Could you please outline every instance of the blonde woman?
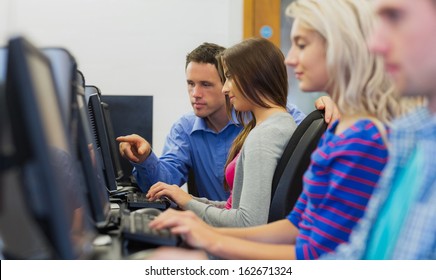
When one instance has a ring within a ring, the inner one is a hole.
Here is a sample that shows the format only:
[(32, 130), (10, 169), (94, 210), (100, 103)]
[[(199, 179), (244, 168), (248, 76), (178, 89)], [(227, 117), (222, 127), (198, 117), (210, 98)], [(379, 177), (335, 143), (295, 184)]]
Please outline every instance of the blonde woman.
[(305, 92), (326, 91), (337, 104), (341, 114), (341, 120), (333, 123), (326, 132), (312, 156), (312, 162), (304, 176), (304, 189), (295, 207), (286, 219), (266, 225), (244, 229), (216, 229), (204, 224), (191, 213), (176, 214), (170, 211), (158, 217), (151, 225), (155, 228), (171, 228), (172, 232), (183, 235), (186, 241), (194, 247), (203, 249), (215, 256), (232, 259), (316, 259), (328, 252), (334, 251), (338, 245), (347, 241), (352, 229), (363, 215), (369, 200), (387, 160), (388, 154), (386, 144), (387, 125), (400, 111), (395, 92), (390, 81), (383, 70), (383, 62), (369, 52), (365, 41), (373, 26), (373, 15), (369, 2), (364, 0), (297, 0), (290, 5), (286, 11), (287, 15), (295, 19), (291, 33), (292, 47), (287, 56), (285, 63), (293, 68), (300, 87)]

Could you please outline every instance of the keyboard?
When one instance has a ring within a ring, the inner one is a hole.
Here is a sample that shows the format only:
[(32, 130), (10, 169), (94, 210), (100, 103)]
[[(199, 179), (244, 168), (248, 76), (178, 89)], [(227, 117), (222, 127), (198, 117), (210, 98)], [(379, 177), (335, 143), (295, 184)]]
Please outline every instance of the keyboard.
[(151, 229), (148, 224), (152, 220), (160, 213), (159, 209), (142, 209), (134, 211), (128, 213), (124, 212), (122, 215), (122, 234), (125, 240), (134, 241), (149, 244), (147, 245), (166, 246), (178, 246), (181, 242), (180, 237), (172, 234), (168, 229), (160, 230)]
[(166, 199), (165, 198), (159, 199), (152, 201), (146, 198), (146, 194), (144, 193), (131, 193), (126, 195), (126, 198), (127, 208), (132, 210), (134, 209), (149, 208), (153, 208), (161, 210), (165, 210), (170, 207), (170, 202)]

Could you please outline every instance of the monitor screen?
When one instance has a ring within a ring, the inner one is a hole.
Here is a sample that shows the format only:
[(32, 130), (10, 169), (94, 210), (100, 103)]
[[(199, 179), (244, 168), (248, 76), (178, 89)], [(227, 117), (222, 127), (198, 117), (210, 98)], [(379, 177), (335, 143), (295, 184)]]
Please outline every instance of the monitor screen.
[[(7, 132), (10, 130), (8, 119), (9, 119), (7, 112), (7, 108), (5, 96), (5, 90), (7, 58), (7, 48), (0, 48), (0, 155), (2, 156), (2, 160), (0, 162), (0, 170), (7, 167), (8, 163), (5, 159), (8, 155), (12, 153), (13, 147), (10, 145), (11, 141), (7, 141), (9, 137), (11, 137), (10, 133)], [(1, 208), (1, 202), (0, 205)]]
[(85, 95), (87, 100), (88, 110), (91, 127), (96, 145), (97, 149), (97, 156), (102, 159), (103, 165), (103, 169), (107, 187), (110, 192), (114, 192), (117, 191), (117, 186), (115, 173), (111, 156), (111, 151), (110, 145), (108, 140), (107, 131), (105, 124), (104, 116), (99, 95), (95, 87), (91, 87), (85, 86)]
[(84, 93), (84, 79), (82, 74), (78, 71), (78, 77), (76, 95), (76, 104), (77, 112), (74, 112), (78, 119), (78, 152), (84, 175), (87, 187), (89, 201), (93, 219), (98, 229), (106, 229), (110, 222), (110, 202), (108, 193), (102, 172), (102, 162), (96, 155), (96, 146), (94, 142), (88, 116)]
[[(138, 134), (152, 144), (153, 118), (153, 96), (135, 95), (126, 95), (101, 95), (102, 102), (109, 105), (113, 128), (115, 136)], [(124, 177), (118, 180), (118, 185), (122, 185), (126, 184), (131, 185), (135, 185), (135, 180), (132, 174), (132, 165), (128, 159), (119, 156)], [(119, 155), (118, 142), (117, 144), (117, 152)]]
[(77, 64), (74, 58), (66, 49), (60, 48), (43, 48), (39, 50), (41, 50), (45, 56), (49, 59), (53, 72), (54, 80), (55, 84), (61, 111), (66, 122), (65, 127), (71, 125), (70, 121), (71, 109), (71, 104), (73, 99), (74, 83), (76, 79)]
[(95, 154), (93, 141), (89, 131), (90, 129), (86, 109), (83, 104), (85, 80), (83, 74), (77, 70), (77, 64), (75, 59), (71, 53), (65, 49), (61, 48), (45, 48), (40, 49), (49, 60), (53, 70), (53, 76), (57, 91), (61, 112), (65, 117), (65, 123), (73, 149), (77, 156), (79, 168), (79, 174), (82, 178), (81, 184), (85, 185), (86, 194), (88, 199), (92, 222), (100, 229), (108, 223), (110, 215), (110, 206), (109, 197), (104, 182), (101, 181), (103, 177), (98, 172), (96, 161), (91, 156)]
[(5, 47), (1, 47), (0, 50), (0, 84), (2, 84), (4, 85), (6, 78), (6, 70), (7, 54), (7, 50)]
[[(17, 169), (20, 174), (13, 181), (22, 188), (25, 204), (32, 221), (38, 226), (33, 231), (40, 231), (45, 240), (40, 241), (41, 247), (34, 253), (15, 251), (10, 245), (8, 249), (23, 258), (40, 258), (67, 259), (88, 258), (92, 252), (92, 241), (95, 236), (94, 228), (88, 218), (88, 210), (84, 195), (85, 191), (80, 181), (77, 160), (71, 148), (71, 144), (64, 125), (64, 118), (60, 111), (58, 98), (50, 64), (46, 57), (28, 41), (21, 37), (10, 39), (8, 46), (8, 59), (6, 89), (6, 102), (9, 112), (14, 147), (19, 147), (14, 154)], [(14, 237), (17, 243), (29, 237), (27, 233), (18, 231)], [(13, 243), (5, 242), (6, 247)]]
[(123, 170), (121, 166), (120, 156), (113, 127), (112, 122), (110, 111), (110, 108), (108, 104), (104, 102), (101, 102), (102, 109), (107, 133), (108, 140), (110, 147), (110, 152), (115, 174), (116, 176), (117, 181), (118, 181), (123, 178), (124, 174), (123, 175)]
[(0, 82), (0, 182), (0, 239), (4, 245), (1, 252), (4, 258), (9, 259), (47, 259), (54, 255), (50, 245), (41, 230), (35, 230), (39, 226), (26, 209), (26, 202), (24, 198), (23, 190), (20, 186), (22, 174), (16, 154), (17, 148), (14, 144), (10, 119), (9, 109), (6, 103), (5, 89)]

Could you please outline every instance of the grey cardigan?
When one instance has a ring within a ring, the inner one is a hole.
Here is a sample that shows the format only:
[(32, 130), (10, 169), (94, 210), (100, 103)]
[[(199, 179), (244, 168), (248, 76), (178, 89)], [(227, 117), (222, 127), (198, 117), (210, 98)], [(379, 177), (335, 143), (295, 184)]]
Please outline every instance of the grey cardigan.
[(232, 209), (223, 209), (225, 202), (217, 201), (209, 201), (204, 198), (195, 198), (188, 203), (186, 208), (193, 211), (206, 222), (211, 225), (221, 227), (245, 227), (266, 224), (268, 218), (271, 196), (271, 188), (273, 176), (278, 162), (289, 140), (296, 128), (294, 120), (290, 114), (285, 112), (272, 115), (262, 123), (257, 125), (248, 135), (242, 148), (240, 156), (236, 164), (232, 203)]

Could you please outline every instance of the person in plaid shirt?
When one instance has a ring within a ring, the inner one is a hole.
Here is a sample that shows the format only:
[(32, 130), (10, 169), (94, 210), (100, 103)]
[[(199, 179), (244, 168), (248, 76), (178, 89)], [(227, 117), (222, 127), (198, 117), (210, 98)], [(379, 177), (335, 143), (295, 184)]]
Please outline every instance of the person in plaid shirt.
[(427, 98), (427, 106), (417, 110), (409, 115), (396, 121), (391, 128), (389, 157), (389, 161), (379, 182), (379, 187), (369, 202), (366, 214), (352, 232), (349, 243), (340, 245), (334, 254), (325, 255), (325, 259), (436, 259), (436, 91), (436, 0), (376, 0), (375, 4), (379, 22), (374, 33), (368, 43), (372, 51), (383, 56), (385, 60), (385, 67), (404, 96), (421, 96)]

